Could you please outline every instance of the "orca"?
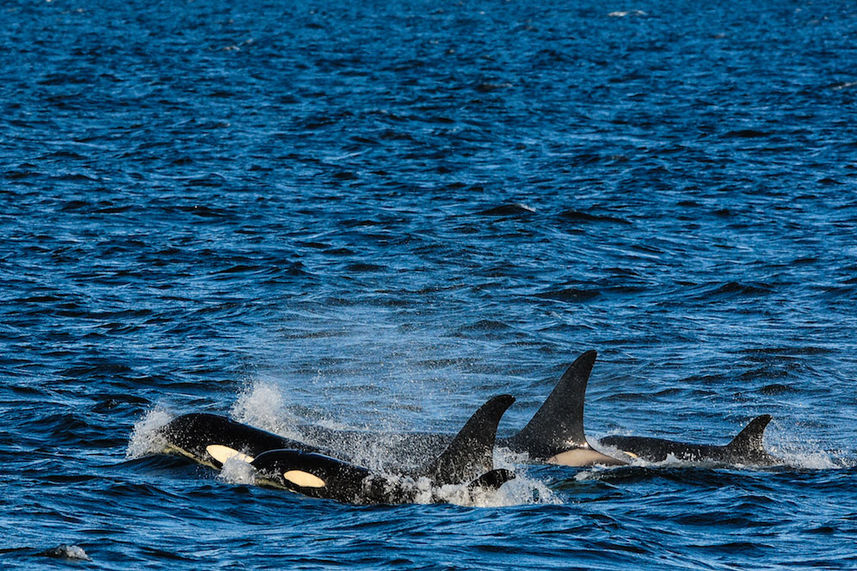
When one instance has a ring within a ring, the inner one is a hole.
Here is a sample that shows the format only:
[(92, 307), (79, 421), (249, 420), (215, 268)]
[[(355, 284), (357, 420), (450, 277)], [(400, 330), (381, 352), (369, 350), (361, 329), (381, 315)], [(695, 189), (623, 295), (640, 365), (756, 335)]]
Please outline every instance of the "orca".
[(469, 492), (496, 489), (515, 477), (510, 470), (493, 468), (493, 453), (497, 426), (503, 414), (515, 400), (509, 395), (501, 395), (491, 399), (478, 409), (441, 453), (415, 470), (402, 470), (389, 473), (374, 472), (364, 467), (330, 456), (321, 448), (273, 434), (217, 415), (198, 413), (179, 416), (158, 431), (165, 444), (162, 452), (185, 456), (203, 465), (218, 468), (231, 459), (247, 462), (256, 470), (256, 481), (262, 485), (289, 490), (313, 497), (358, 504), (407, 503), (424, 496), (423, 478), (429, 482), (431, 501), (440, 502), (439, 487), (450, 484), (466, 484)]
[(657, 438), (628, 436), (608, 436), (599, 440), (601, 445), (618, 451), (633, 459), (641, 459), (647, 462), (657, 463), (666, 461), (670, 457), (682, 462), (701, 463), (735, 464), (757, 466), (768, 466), (781, 465), (782, 462), (765, 451), (763, 445), (764, 430), (772, 419), (771, 415), (764, 414), (755, 418), (725, 446), (687, 443)]
[[(420, 486), (419, 476), (375, 473), (366, 468), (317, 453), (310, 453), (294, 450), (273, 450), (262, 453), (250, 463), (257, 471), (256, 482), (265, 486), (284, 489), (311, 497), (329, 499), (351, 504), (390, 504), (413, 503), (425, 495), (426, 489)], [(514, 478), (514, 474), (510, 470), (493, 468), (467, 483), (468, 493), (497, 489), (504, 483)], [(433, 503), (440, 503), (445, 501), (440, 494), (440, 481), (431, 481), (427, 499)]]
[[(497, 446), (504, 447), (517, 454), (525, 455), (528, 462), (577, 466), (626, 464), (626, 461), (601, 453), (590, 445), (585, 435), (583, 424), (585, 390), (598, 353), (593, 349), (584, 353), (569, 366), (545, 401), (524, 428), (512, 436), (496, 438)], [(302, 425), (296, 428), (306, 440), (327, 449), (344, 450), (364, 450), (382, 446), (393, 455), (402, 457), (423, 456), (446, 445), (451, 439), (452, 435), (435, 433), (416, 433), (394, 434), (355, 430), (336, 430), (314, 425)]]
[(526, 453), (531, 461), (570, 466), (609, 465), (625, 464), (626, 462), (599, 452), (590, 445), (586, 437), (583, 424), (585, 395), (586, 389), (597, 355), (596, 350), (589, 350), (576, 359), (567, 369), (542, 405), (523, 429), (513, 436), (499, 439), (498, 444), (518, 453)]
[(290, 449), (305, 452), (322, 452), (321, 448), (288, 438), (237, 422), (223, 416), (206, 413), (192, 413), (177, 417), (159, 429), (158, 435), (164, 442), (163, 453), (185, 456), (200, 464), (219, 470), (226, 461), (233, 457), (250, 462), (261, 453), (275, 449)]

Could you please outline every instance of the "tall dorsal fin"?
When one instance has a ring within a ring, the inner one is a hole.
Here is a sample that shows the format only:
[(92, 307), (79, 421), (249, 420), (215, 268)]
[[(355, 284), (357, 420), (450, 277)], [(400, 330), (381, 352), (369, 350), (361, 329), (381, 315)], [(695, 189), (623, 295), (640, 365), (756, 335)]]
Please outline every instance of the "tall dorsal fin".
[(772, 419), (772, 415), (764, 414), (753, 419), (727, 446), (729, 448), (735, 451), (740, 451), (746, 453), (751, 452), (760, 453), (764, 453), (763, 440), (764, 430)]
[(436, 484), (441, 485), (467, 482), (493, 469), (493, 453), (497, 427), (502, 416), (515, 399), (509, 395), (500, 395), (489, 400), (475, 412), (443, 452), (423, 470), (422, 474), (433, 478)]
[(518, 452), (528, 452), (531, 459), (546, 459), (572, 447), (583, 447), (587, 445), (583, 424), (585, 390), (598, 353), (589, 349), (570, 365), (548, 397), (526, 426), (517, 434), (507, 440), (509, 447)]

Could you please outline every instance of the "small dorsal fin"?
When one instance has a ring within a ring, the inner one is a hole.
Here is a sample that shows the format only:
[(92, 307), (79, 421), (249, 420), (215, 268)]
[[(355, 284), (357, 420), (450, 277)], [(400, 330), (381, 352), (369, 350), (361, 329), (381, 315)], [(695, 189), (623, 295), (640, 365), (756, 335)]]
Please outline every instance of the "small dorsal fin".
[(727, 446), (734, 451), (764, 453), (763, 442), (763, 437), (765, 429), (773, 417), (768, 414), (763, 414), (753, 419)]
[(515, 452), (527, 452), (532, 459), (544, 459), (549, 458), (571, 447), (583, 447), (587, 445), (583, 424), (585, 390), (598, 353), (593, 349), (584, 353), (570, 365), (548, 397), (526, 426), (517, 434), (506, 441)]
[(515, 399), (509, 395), (500, 395), (489, 400), (475, 412), (443, 452), (421, 472), (430, 477), (439, 485), (461, 483), (469, 481), (484, 473), (493, 470), (493, 453), (497, 427), (502, 416)]
[(467, 489), (472, 492), (480, 490), (495, 490), (499, 488), (505, 483), (515, 478), (515, 473), (507, 469), (494, 469), (483, 474), (468, 484)]

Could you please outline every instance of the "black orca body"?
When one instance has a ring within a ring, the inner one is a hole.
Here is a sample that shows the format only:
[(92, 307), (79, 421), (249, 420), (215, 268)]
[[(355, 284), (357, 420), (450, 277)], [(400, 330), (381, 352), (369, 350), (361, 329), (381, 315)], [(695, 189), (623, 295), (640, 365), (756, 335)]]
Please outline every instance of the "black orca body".
[(320, 448), (295, 440), (290, 439), (247, 425), (233, 421), (223, 416), (205, 413), (193, 413), (177, 417), (159, 430), (159, 436), (167, 443), (163, 452), (185, 456), (199, 463), (219, 470), (227, 460), (235, 456), (250, 463), (257, 456), (267, 451), (277, 449), (290, 449), (305, 452), (321, 452)]
[[(256, 481), (266, 486), (286, 489), (312, 497), (330, 499), (346, 503), (365, 504), (395, 504), (416, 502), (427, 491), (420, 487), (418, 479), (410, 476), (373, 473), (366, 468), (319, 454), (288, 450), (273, 450), (261, 454), (252, 463), (258, 474)], [(514, 478), (513, 472), (503, 469), (492, 469), (467, 484), (469, 492), (488, 489), (497, 489), (504, 483)], [(437, 503), (444, 501), (439, 494), (438, 482), (433, 482), (428, 490), (430, 502)]]
[[(625, 464), (625, 461), (603, 454), (592, 448), (586, 438), (583, 426), (584, 402), (586, 388), (597, 354), (593, 349), (586, 352), (570, 365), (546, 400), (525, 427), (515, 435), (495, 440), (497, 445), (526, 456), (530, 462), (576, 466)], [(297, 428), (307, 440), (327, 449), (349, 450), (373, 448), (383, 446), (394, 455), (426, 454), (447, 445), (452, 440), (452, 435), (433, 433), (415, 433), (395, 435), (365, 431), (347, 431), (333, 430), (317, 426), (301, 426)]]
[(584, 353), (570, 365), (546, 400), (524, 428), (516, 434), (508, 438), (499, 439), (498, 444), (518, 453), (526, 453), (531, 461), (571, 466), (606, 465), (624, 464), (625, 462), (606, 455), (592, 448), (587, 439), (583, 427), (585, 394), (589, 378), (598, 353), (592, 349)]
[[(440, 454), (415, 470), (401, 471), (391, 475), (372, 472), (368, 469), (322, 454), (321, 448), (283, 437), (215, 415), (207, 414), (189, 414), (178, 417), (160, 429), (159, 434), (165, 442), (164, 453), (179, 453), (209, 467), (220, 468), (230, 458), (246, 461), (256, 469), (260, 483), (297, 492), (310, 496), (352, 503), (400, 503), (413, 501), (421, 492), (417, 481), (425, 477), (433, 488), (449, 484), (468, 484), (469, 490), (496, 489), (515, 475), (507, 470), (494, 470), (493, 453), (497, 426), (503, 414), (514, 401), (510, 395), (501, 395), (486, 402), (471, 418)], [(433, 492), (431, 500), (443, 501)]]
[(624, 436), (607, 436), (600, 440), (601, 445), (615, 449), (635, 459), (640, 459), (653, 463), (664, 462), (670, 457), (683, 462), (728, 464), (732, 465), (773, 466), (783, 463), (767, 453), (763, 447), (763, 439), (764, 431), (772, 417), (766, 414), (755, 418), (730, 442), (724, 446), (686, 443), (657, 438)]

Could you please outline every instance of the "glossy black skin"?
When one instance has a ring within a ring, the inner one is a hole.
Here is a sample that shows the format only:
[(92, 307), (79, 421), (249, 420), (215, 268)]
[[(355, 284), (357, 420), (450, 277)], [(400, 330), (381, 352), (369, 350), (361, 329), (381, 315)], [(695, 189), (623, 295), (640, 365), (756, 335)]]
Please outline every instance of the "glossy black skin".
[(743, 460), (725, 446), (685, 443), (663, 439), (646, 437), (620, 436), (609, 436), (601, 439), (600, 443), (605, 446), (619, 450), (653, 463), (665, 461), (671, 456), (678, 460), (688, 462), (702, 462), (707, 461), (717, 463), (732, 464), (739, 460)]
[[(409, 476), (396, 476), (373, 473), (367, 469), (323, 455), (290, 450), (274, 450), (263, 453), (252, 462), (258, 473), (257, 482), (272, 487), (281, 488), (312, 497), (330, 499), (344, 503), (361, 504), (393, 504), (412, 503), (425, 493), (418, 485), (417, 479)], [(485, 473), (468, 485), (469, 491), (496, 489), (515, 475), (507, 470), (497, 469)], [(299, 485), (282, 477), (288, 471), (301, 471), (314, 475), (325, 484), (320, 487)], [(437, 494), (437, 488), (432, 486), (430, 490), (430, 500), (435, 503), (446, 501)]]
[[(324, 455), (293, 450), (271, 450), (261, 454), (251, 463), (257, 471), (257, 482), (268, 486), (286, 489), (312, 497), (332, 499), (348, 503), (383, 503), (383, 498), (379, 498), (380, 494), (372, 494), (372, 473), (368, 469), (341, 461)], [(301, 486), (283, 478), (283, 474), (292, 470), (297, 470), (315, 475), (325, 483), (321, 488)]]
[(670, 456), (682, 462), (701, 463), (707, 462), (733, 465), (772, 466), (782, 464), (782, 462), (765, 451), (762, 442), (764, 429), (771, 420), (770, 415), (761, 415), (750, 422), (729, 444), (722, 446), (681, 442), (657, 438), (629, 436), (607, 436), (600, 440), (601, 445), (615, 449), (652, 463), (665, 462)]
[[(510, 395), (501, 395), (491, 399), (478, 409), (444, 449), (415, 470), (397, 470), (394, 475), (372, 473), (368, 469), (319, 453), (319, 448), (245, 425), (221, 416), (208, 414), (189, 414), (178, 417), (160, 429), (159, 434), (165, 443), (164, 452), (182, 454), (202, 464), (220, 468), (221, 464), (209, 454), (207, 448), (211, 445), (225, 446), (253, 457), (251, 464), (256, 468), (263, 484), (287, 489), (310, 496), (354, 503), (400, 503), (414, 501), (421, 492), (415, 481), (426, 477), (433, 488), (449, 484), (468, 484), (471, 489), (496, 488), (515, 476), (510, 471), (493, 469), (493, 452), (497, 425), (506, 409), (515, 401)], [(282, 477), (284, 473), (294, 470), (311, 474), (325, 482), (322, 487), (300, 486)]]
[(177, 417), (157, 431), (167, 444), (167, 452), (177, 452), (202, 464), (219, 469), (222, 465), (206, 451), (206, 447), (212, 444), (227, 446), (235, 450), (254, 457), (266, 451), (276, 449), (291, 449), (306, 452), (318, 452), (322, 451), (319, 447), (283, 437), (245, 424), (239, 423), (222, 416), (205, 413), (193, 413)]

